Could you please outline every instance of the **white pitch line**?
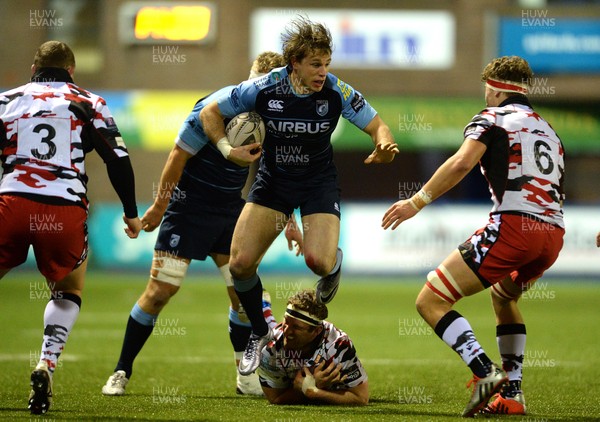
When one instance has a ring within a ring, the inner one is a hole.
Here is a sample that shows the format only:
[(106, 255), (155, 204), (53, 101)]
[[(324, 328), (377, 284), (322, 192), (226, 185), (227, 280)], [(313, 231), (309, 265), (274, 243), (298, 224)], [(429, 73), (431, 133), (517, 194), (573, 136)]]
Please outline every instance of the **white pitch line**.
[[(367, 358), (360, 361), (366, 366), (446, 366), (458, 363), (456, 359), (403, 359), (381, 358)], [(143, 362), (182, 363), (201, 364), (206, 363), (219, 364), (232, 362), (234, 358), (218, 357), (188, 356), (143, 356), (135, 360)], [(78, 355), (66, 353), (60, 356), (60, 361), (72, 362), (91, 361), (97, 362), (97, 356), (83, 355)], [(29, 354), (19, 353), (17, 354), (0, 354), (0, 362), (21, 362), (31, 360), (32, 356)], [(585, 364), (581, 361), (553, 360), (554, 366), (571, 367), (580, 367)], [(39, 352), (37, 350), (34, 359), (37, 360), (39, 356)], [(536, 368), (533, 365), (528, 368)]]

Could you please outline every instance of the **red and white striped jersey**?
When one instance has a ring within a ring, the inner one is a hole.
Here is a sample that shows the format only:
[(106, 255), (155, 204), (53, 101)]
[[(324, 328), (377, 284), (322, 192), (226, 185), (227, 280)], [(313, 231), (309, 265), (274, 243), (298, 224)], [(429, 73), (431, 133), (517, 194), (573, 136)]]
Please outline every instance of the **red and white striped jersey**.
[(464, 137), (482, 142), (488, 147), (480, 162), (481, 171), (488, 181), (493, 203), (492, 213), (512, 212), (531, 215), (549, 223), (564, 227), (562, 205), (564, 198), (563, 183), (565, 166), (564, 159), (564, 149), (561, 141), (550, 125), (534, 111), (525, 96), (512, 96), (497, 107), (490, 107), (477, 114), (465, 128)]
[(33, 79), (30, 83), (0, 94), (0, 157), (2, 165), (0, 172), (0, 194), (13, 193), (37, 198), (41, 201), (70, 201), (87, 208), (88, 202), (86, 191), (87, 177), (84, 164), (85, 154), (95, 149), (105, 162), (129, 155), (112, 116), (103, 98), (81, 88), (71, 82), (58, 79)]
[(284, 338), (281, 323), (274, 331), (275, 339), (268, 344), (262, 352), (260, 365), (257, 371), (262, 385), (270, 388), (283, 389), (292, 387), (297, 372), (305, 366), (310, 368), (317, 365), (321, 360), (325, 360), (327, 366), (331, 361), (342, 364), (341, 376), (347, 375), (346, 380), (333, 388), (337, 390), (351, 388), (359, 385), (369, 379), (357, 355), (353, 344), (346, 333), (338, 329), (331, 322), (323, 321), (324, 330), (314, 353), (310, 358), (302, 358), (297, 351), (284, 349)]

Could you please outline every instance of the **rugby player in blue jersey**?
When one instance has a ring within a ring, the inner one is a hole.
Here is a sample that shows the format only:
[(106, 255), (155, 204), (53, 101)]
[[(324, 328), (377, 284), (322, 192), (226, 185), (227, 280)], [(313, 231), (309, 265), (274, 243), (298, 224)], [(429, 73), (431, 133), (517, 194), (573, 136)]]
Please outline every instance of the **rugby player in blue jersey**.
[(300, 208), (304, 238), (304, 255), (307, 266), (316, 274), (321, 277), (317, 284), (317, 298), (323, 303), (329, 303), (337, 291), (341, 271), (342, 253), (338, 246), (340, 226), (340, 196), (331, 142), (331, 136), (341, 115), (371, 137), (376, 149), (365, 159), (366, 164), (391, 162), (399, 150), (388, 127), (361, 94), (329, 72), (332, 49), (331, 34), (326, 27), (303, 18), (292, 21), (283, 38), (283, 55), (287, 65), (272, 71), (263, 77), (239, 84), (236, 88), (205, 107), (200, 114), (206, 134), (225, 156), (229, 158), (231, 148), (226, 137), (223, 120), (253, 109), (261, 115), (267, 129), (258, 173), (235, 229), (232, 244), (230, 269), (237, 294), (252, 324), (253, 332), (239, 367), (241, 374), (251, 373), (258, 367), (260, 351), (271, 338), (272, 334), (262, 315), (261, 301), (262, 287), (257, 268), (265, 252), (285, 226), (282, 222), (286, 221), (296, 208)]
[[(205, 135), (198, 115), (202, 108), (233, 88), (228, 86), (198, 101), (182, 126), (162, 173), (155, 201), (142, 217), (143, 230), (150, 232), (160, 225), (148, 285), (132, 309), (127, 325), (120, 357), (114, 372), (102, 389), (104, 395), (123, 395), (131, 374), (134, 360), (151, 334), (159, 314), (169, 300), (179, 289), (192, 259), (204, 260), (210, 255), (225, 279), (231, 303), (230, 314), (230, 338), (236, 354), (236, 364), (240, 359), (251, 332), (250, 323), (245, 317), (232, 285), (229, 264), (230, 245), (235, 224), (244, 204), (241, 194), (249, 173), (248, 165), (260, 156), (260, 144), (254, 144), (235, 148), (229, 158), (233, 160), (226, 160)], [(267, 52), (258, 56), (251, 69), (250, 78), (259, 76), (284, 63), (279, 53)], [(257, 376), (247, 377), (237, 375), (237, 392), (244, 394), (262, 394)], [(286, 230), (286, 236), (291, 250), (293, 240), (301, 253), (302, 239), (299, 231)], [(269, 300), (265, 297), (264, 318), (269, 319), (272, 324), (276, 323), (271, 313)], [(240, 166), (231, 162), (236, 161), (245, 165)]]

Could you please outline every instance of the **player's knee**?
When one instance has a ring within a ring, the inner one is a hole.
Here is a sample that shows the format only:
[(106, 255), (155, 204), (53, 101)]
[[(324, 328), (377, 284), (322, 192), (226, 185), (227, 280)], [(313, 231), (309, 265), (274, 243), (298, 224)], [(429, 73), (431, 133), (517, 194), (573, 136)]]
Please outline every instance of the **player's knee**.
[(426, 296), (423, 291), (425, 287), (423, 289), (417, 297), (415, 304), (416, 309), (419, 314), (419, 315), (424, 316), (429, 308), (429, 304), (430, 302), (431, 301), (427, 300)]
[(428, 273), (427, 280), (424, 289), (432, 294), (426, 296), (430, 302), (437, 302), (441, 304), (448, 304), (453, 305), (465, 295), (462, 289), (449, 271), (441, 264), (437, 269)]
[(252, 276), (256, 272), (258, 265), (247, 255), (241, 254), (237, 254), (231, 257), (229, 265), (229, 270), (233, 278), (240, 280), (244, 280)]
[(503, 307), (511, 305), (517, 302), (521, 295), (521, 292), (515, 293), (509, 289), (501, 282), (492, 285), (490, 292), (492, 301), (495, 305)]
[(308, 268), (314, 273), (320, 276), (325, 276), (330, 272), (331, 268), (335, 263), (332, 263), (323, 256), (312, 252), (305, 252), (305, 262)]
[(432, 311), (440, 307), (445, 307), (454, 305), (463, 295), (462, 291), (451, 275), (442, 267), (427, 274), (427, 281), (421, 291), (416, 300), (415, 305), (417, 310), (421, 316), (429, 315)]
[(242, 263), (232, 258), (230, 262), (230, 272), (233, 279), (244, 279), (246, 278), (242, 276), (245, 274), (245, 269)]
[(155, 254), (150, 274), (150, 281), (142, 298), (143, 303), (157, 313), (166, 305), (171, 297), (176, 294), (180, 287), (186, 274), (190, 262), (168, 255)]
[(170, 300), (170, 298), (176, 294), (179, 288), (170, 284), (154, 281), (156, 280), (151, 280), (139, 301), (148, 312), (152, 314), (158, 314)]

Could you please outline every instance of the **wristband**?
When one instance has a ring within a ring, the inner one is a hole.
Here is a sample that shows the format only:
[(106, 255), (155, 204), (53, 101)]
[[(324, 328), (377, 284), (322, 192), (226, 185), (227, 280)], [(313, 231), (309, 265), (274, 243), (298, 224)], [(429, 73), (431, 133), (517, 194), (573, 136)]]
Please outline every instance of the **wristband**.
[(432, 201), (432, 196), (428, 193), (422, 189), (409, 200), (410, 205), (417, 211), (419, 211), (427, 205), (429, 205)]
[(418, 212), (423, 208), (419, 208), (414, 201), (412, 197), (409, 201), (409, 203), (413, 208), (413, 209)]
[(312, 374), (308, 373), (304, 378), (302, 384), (302, 392), (305, 396), (308, 390), (312, 390), (315, 393), (319, 391), (319, 390), (316, 386), (315, 380)]
[(233, 148), (230, 144), (227, 137), (225, 136), (218, 141), (216, 145), (217, 148), (222, 154), (225, 159), (228, 159), (230, 152)]

